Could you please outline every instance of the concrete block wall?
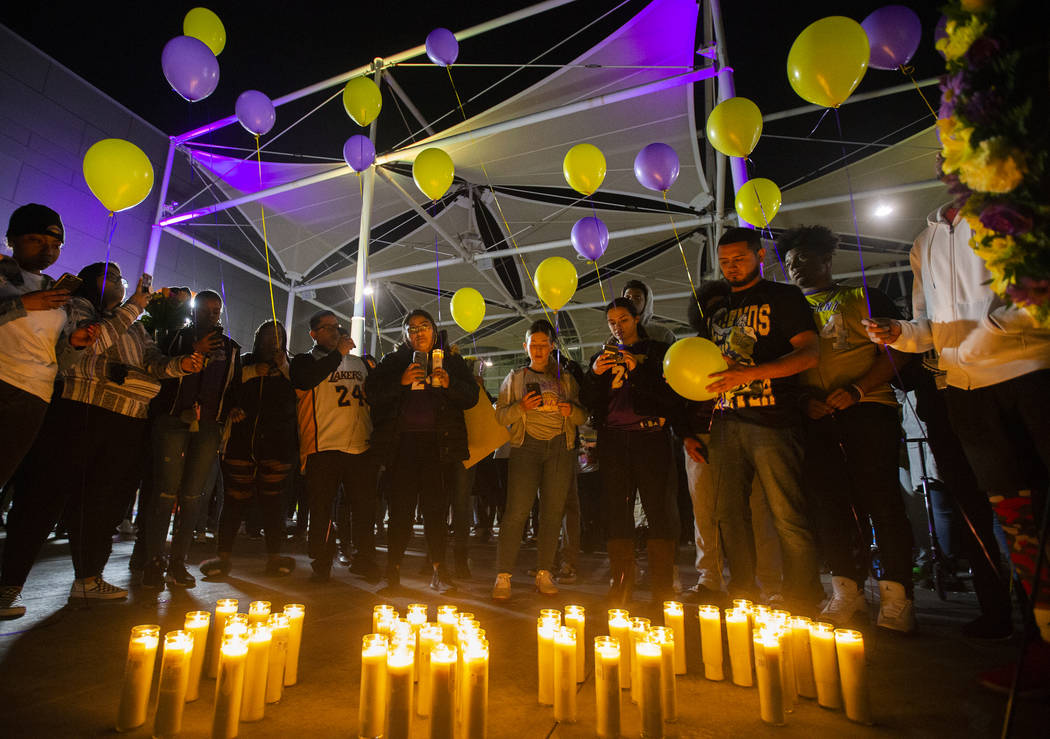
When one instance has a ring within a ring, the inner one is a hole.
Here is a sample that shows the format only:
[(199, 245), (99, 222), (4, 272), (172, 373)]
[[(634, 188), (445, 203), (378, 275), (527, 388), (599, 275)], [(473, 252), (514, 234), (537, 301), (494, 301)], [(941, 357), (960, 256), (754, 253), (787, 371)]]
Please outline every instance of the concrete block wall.
[[(132, 285), (142, 271), (168, 146), (168, 136), (0, 24), (0, 224), (5, 230), (11, 211), (26, 202), (39, 202), (61, 213), (67, 234), (60, 260), (47, 271), (54, 277), (106, 258), (108, 213), (91, 193), (82, 174), (82, 159), (88, 148), (98, 140), (109, 137), (124, 138), (136, 144), (147, 154), (155, 170), (155, 185), (149, 197), (140, 205), (117, 214), (110, 255)], [(249, 348), (257, 326), (272, 315), (266, 282), (166, 234), (161, 239), (153, 285), (188, 286), (195, 290), (210, 288), (227, 294), (227, 313), (224, 322), (233, 338)], [(303, 322), (314, 307), (298, 302), (292, 348), (310, 345)], [(276, 316), (283, 321), (287, 294), (275, 287)], [(176, 166), (176, 177), (189, 178), (189, 168)]]

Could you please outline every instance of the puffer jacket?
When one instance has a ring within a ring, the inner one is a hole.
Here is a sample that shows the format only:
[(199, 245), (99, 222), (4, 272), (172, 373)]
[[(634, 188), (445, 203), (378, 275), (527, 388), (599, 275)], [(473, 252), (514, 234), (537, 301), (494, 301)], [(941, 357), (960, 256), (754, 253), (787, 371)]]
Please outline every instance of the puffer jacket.
[[(525, 394), (524, 389), (527, 366), (510, 371), (502, 383), (495, 411), (498, 422), (509, 427), (511, 436), (510, 444), (515, 447), (519, 447), (523, 444), (525, 435), (525, 412), (520, 403)], [(563, 417), (563, 431), (567, 449), (574, 449), (576, 438), (576, 427), (587, 421), (588, 413), (579, 401), (579, 385), (571, 372), (567, 370), (561, 372), (559, 378), (562, 389), (562, 396), (572, 404), (572, 411), (568, 417)], [(550, 373), (557, 372), (555, 360), (552, 356), (548, 362)]]
[(943, 215), (948, 206), (943, 206), (928, 217), (928, 226), (917, 238), (910, 252), (910, 260), (915, 279), (913, 285), (913, 320), (900, 322), (902, 334), (892, 346), (902, 352), (921, 353), (935, 348), (939, 355), (939, 369), (945, 372), (948, 386), (968, 390), (994, 385), (1050, 366), (1050, 331), (1038, 327), (1029, 313), (1014, 306), (1008, 306), (987, 286), (992, 277), (970, 245), (971, 229), (958, 213), (952, 223)]

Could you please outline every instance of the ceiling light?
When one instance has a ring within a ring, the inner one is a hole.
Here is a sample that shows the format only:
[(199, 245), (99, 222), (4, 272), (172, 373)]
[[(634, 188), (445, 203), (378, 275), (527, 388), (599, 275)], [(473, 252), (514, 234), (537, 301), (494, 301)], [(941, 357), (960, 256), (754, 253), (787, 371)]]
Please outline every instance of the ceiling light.
[(874, 216), (882, 218), (887, 216), (893, 213), (894, 209), (892, 205), (885, 203), (881, 203), (876, 206), (874, 212)]
[(370, 284), (369, 284), (365, 286), (364, 291), (364, 295), (371, 296), (374, 292), (374, 287)]

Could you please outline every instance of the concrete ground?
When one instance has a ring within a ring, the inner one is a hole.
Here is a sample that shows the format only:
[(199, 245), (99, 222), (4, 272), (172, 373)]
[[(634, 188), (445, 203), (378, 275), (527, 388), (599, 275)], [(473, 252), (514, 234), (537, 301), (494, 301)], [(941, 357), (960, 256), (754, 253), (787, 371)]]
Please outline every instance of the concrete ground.
[[(262, 543), (238, 539), (239, 561), (228, 579), (160, 593), (134, 588), (127, 601), (66, 605), (72, 574), (66, 542), (49, 542), (24, 591), (27, 616), (0, 623), (0, 737), (88, 737), (113, 735), (129, 628), (139, 623), (159, 623), (164, 631), (181, 627), (185, 611), (212, 608), (217, 598), (239, 597), (244, 612), (248, 600), (271, 600), (275, 608), (292, 601), (307, 605), (299, 684), (287, 690), (281, 703), (267, 707), (264, 721), (241, 725), (241, 737), (356, 737), (360, 638), (371, 630), (372, 606), (387, 601), (403, 612), (409, 602), (430, 603), (432, 620), (436, 606), (447, 601), (475, 614), (487, 632), (491, 647), (489, 737), (570, 738), (595, 736), (594, 684), (589, 657), (587, 681), (579, 688), (579, 722), (557, 725), (550, 708), (537, 705), (535, 620), (540, 608), (579, 603), (588, 608), (588, 639), (604, 633), (603, 556), (584, 554), (580, 583), (549, 599), (534, 593), (526, 573), (535, 551), (523, 548), (512, 601), (499, 605), (488, 598), (494, 573), (495, 543), (475, 544), (472, 554), (473, 579), (462, 583), (456, 597), (437, 597), (415, 571), (422, 560), (418, 550), (403, 565), (405, 593), (391, 597), (338, 566), (329, 584), (311, 583), (307, 558), (292, 545), (299, 567), (289, 578), (270, 578), (263, 574)], [(1015, 660), (1018, 642), (989, 644), (961, 639), (957, 627), (977, 614), (973, 594), (952, 594), (946, 603), (920, 589), (916, 598), (921, 634), (908, 638), (865, 629), (875, 726), (851, 724), (842, 713), (819, 708), (814, 701), (802, 700), (783, 727), (766, 726), (758, 719), (758, 691), (703, 679), (695, 605), (687, 607), (688, 674), (678, 679), (679, 722), (667, 725), (669, 735), (683, 738), (757, 736), (800, 737), (998, 737), (1007, 700), (977, 685), (979, 671)], [(1047, 737), (1050, 720), (1047, 701), (1018, 702), (1013, 737)], [(215, 682), (203, 679), (200, 700), (186, 706), (182, 736), (208, 736)], [(127, 566), (131, 542), (117, 543), (105, 575), (112, 582), (126, 587), (131, 579)], [(640, 729), (636, 707), (624, 703), (624, 736), (638, 736)], [(210, 545), (195, 544), (191, 561), (199, 562), (211, 553)], [(678, 553), (684, 574), (690, 571), (692, 551), (684, 548)], [(145, 726), (126, 736), (149, 737), (153, 708)], [(427, 724), (417, 719), (413, 736), (427, 737)]]

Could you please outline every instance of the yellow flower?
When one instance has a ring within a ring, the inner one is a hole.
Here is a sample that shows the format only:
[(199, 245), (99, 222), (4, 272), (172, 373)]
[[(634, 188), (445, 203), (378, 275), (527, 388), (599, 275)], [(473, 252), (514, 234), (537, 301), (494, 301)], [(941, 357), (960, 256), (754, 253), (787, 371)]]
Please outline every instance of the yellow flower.
[(973, 156), (974, 152), (968, 145), (973, 128), (962, 127), (957, 119), (953, 117), (943, 119), (939, 119), (936, 125), (939, 130), (942, 147), (942, 154), (944, 161), (942, 168), (945, 173), (952, 173), (960, 169), (961, 164), (967, 159)]
[(974, 41), (982, 35), (986, 29), (986, 24), (980, 21), (975, 15), (965, 24), (960, 24), (949, 21), (946, 26), (947, 38), (940, 41), (936, 45), (938, 50), (942, 52), (947, 60), (951, 61), (964, 55)]
[(962, 157), (957, 164), (960, 180), (972, 190), (991, 193), (1008, 193), (1020, 185), (1024, 178), (1024, 157), (1017, 149), (1003, 150), (1002, 139), (984, 140), (972, 156)]

